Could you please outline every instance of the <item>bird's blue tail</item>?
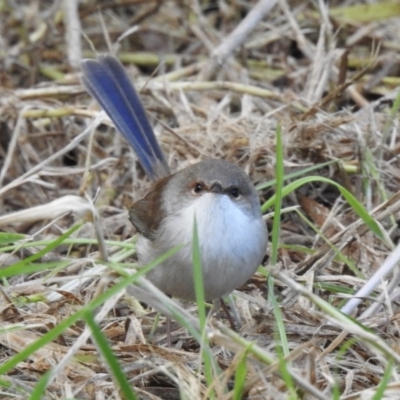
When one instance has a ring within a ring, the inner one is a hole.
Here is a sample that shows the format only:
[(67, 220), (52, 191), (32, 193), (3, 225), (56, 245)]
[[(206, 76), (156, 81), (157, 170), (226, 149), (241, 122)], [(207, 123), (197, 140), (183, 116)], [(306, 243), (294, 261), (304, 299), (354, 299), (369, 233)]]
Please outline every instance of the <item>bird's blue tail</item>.
[(140, 100), (123, 67), (117, 59), (108, 55), (101, 56), (96, 60), (83, 60), (81, 65), (82, 71), (82, 81), (88, 91), (97, 101), (106, 112), (117, 128), (124, 136), (136, 153), (139, 160), (142, 166), (150, 178), (154, 180), (158, 179), (169, 174), (169, 170), (163, 153), (159, 145)]

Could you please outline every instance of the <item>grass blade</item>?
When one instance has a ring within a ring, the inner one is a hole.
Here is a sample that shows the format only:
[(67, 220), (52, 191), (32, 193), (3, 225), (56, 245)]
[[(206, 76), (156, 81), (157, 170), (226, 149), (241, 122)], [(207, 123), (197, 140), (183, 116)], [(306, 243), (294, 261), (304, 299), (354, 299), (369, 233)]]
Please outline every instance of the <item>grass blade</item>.
[(98, 348), (103, 356), (109, 369), (117, 384), (124, 399), (135, 400), (138, 398), (132, 389), (127, 378), (122, 369), (116, 357), (112, 351), (109, 345), (105, 336), (95, 321), (93, 317), (91, 312), (85, 312), (84, 318), (86, 322), (90, 328), (92, 332), (93, 337), (96, 343)]
[[(204, 371), (207, 384), (208, 387), (212, 387), (213, 380), (212, 365), (212, 360), (210, 355), (208, 342), (206, 334), (206, 316), (205, 305), (204, 288), (202, 268), (201, 258), (196, 216), (194, 216), (193, 232), (192, 249), (193, 271), (194, 285), (195, 289), (196, 301), (198, 309), (198, 314), (201, 331), (202, 342), (200, 343), (202, 348), (202, 359), (204, 363)], [(215, 394), (212, 389), (209, 393), (209, 398), (215, 398)]]
[[(337, 160), (333, 160), (320, 164), (314, 165), (289, 174), (285, 174), (283, 178), (284, 182), (285, 181), (293, 179), (300, 177), (304, 175), (307, 175), (314, 171), (318, 170), (325, 167), (340, 162)], [(267, 182), (263, 183), (262, 183), (256, 186), (256, 190), (262, 190), (272, 186), (276, 185), (276, 179), (274, 179)]]
[[(370, 216), (368, 212), (356, 198), (348, 191), (343, 187), (337, 183), (327, 178), (322, 177), (318, 176), (312, 176), (299, 179), (291, 183), (283, 188), (282, 193), (283, 197), (286, 196), (298, 188), (302, 186), (311, 182), (321, 182), (328, 183), (336, 187), (341, 193), (348, 203), (353, 209), (354, 211), (363, 221), (378, 238), (384, 240), (384, 236), (375, 220)], [(274, 195), (262, 205), (262, 211), (264, 212), (271, 207), (275, 203), (276, 199), (276, 195)]]
[(0, 375), (5, 374), (27, 358), (36, 351), (50, 342), (57, 339), (63, 332), (73, 324), (84, 317), (86, 312), (92, 312), (109, 298), (133, 283), (140, 277), (144, 275), (157, 265), (180, 249), (175, 248), (155, 260), (147, 266), (141, 269), (135, 273), (123, 279), (87, 304), (69, 317), (60, 322), (52, 329), (34, 342), (27, 346), (4, 363), (0, 365)]

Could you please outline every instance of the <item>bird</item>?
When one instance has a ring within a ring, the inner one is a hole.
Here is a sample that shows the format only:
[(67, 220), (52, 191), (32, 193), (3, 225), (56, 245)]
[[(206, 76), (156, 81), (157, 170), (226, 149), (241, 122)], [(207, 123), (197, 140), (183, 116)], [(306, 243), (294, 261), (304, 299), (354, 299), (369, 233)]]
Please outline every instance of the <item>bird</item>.
[(259, 197), (252, 182), (244, 170), (232, 162), (221, 159), (206, 159), (171, 174), (162, 150), (158, 142), (139, 97), (124, 68), (118, 59), (111, 55), (101, 55), (94, 59), (86, 59), (81, 62), (82, 82), (88, 93), (98, 102), (133, 149), (144, 171), (153, 182), (149, 192), (141, 199), (133, 204), (129, 211), (129, 219), (139, 233), (136, 247), (139, 265), (144, 266), (176, 246), (182, 246), (179, 250), (145, 275), (152, 283), (167, 295), (184, 300), (195, 301), (195, 293), (192, 262), (193, 228), (196, 219), (205, 298), (208, 302), (219, 299), (246, 283), (261, 264), (267, 248), (268, 232), (262, 217)]

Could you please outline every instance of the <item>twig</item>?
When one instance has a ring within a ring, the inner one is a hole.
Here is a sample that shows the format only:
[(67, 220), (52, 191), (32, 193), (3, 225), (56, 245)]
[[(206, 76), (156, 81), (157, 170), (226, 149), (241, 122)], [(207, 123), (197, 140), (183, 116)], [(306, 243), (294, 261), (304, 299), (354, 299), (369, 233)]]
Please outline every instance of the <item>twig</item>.
[(200, 80), (209, 80), (210, 78), (215, 72), (217, 68), (222, 66), (227, 60), (243, 43), (256, 26), (273, 7), (276, 3), (276, 0), (260, 0), (252, 9), (229, 36), (227, 36), (219, 46), (215, 48), (211, 55), (210, 61), (203, 69), (200, 74)]
[(79, 68), (79, 64), (82, 58), (81, 30), (81, 26), (78, 11), (78, 0), (63, 0), (64, 10), (64, 21), (66, 29), (66, 33), (67, 51), (69, 64), (75, 69)]

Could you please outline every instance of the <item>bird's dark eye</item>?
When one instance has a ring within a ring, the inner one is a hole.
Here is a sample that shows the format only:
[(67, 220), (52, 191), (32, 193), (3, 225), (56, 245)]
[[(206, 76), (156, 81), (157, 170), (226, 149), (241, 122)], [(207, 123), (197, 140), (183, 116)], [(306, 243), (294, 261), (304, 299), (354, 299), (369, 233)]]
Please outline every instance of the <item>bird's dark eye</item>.
[(240, 194), (240, 193), (238, 188), (236, 187), (234, 187), (230, 189), (230, 194), (233, 196), (231, 197), (238, 198)]
[(193, 188), (193, 192), (197, 194), (201, 193), (203, 191), (204, 187), (204, 186), (201, 182), (197, 182), (194, 186)]

